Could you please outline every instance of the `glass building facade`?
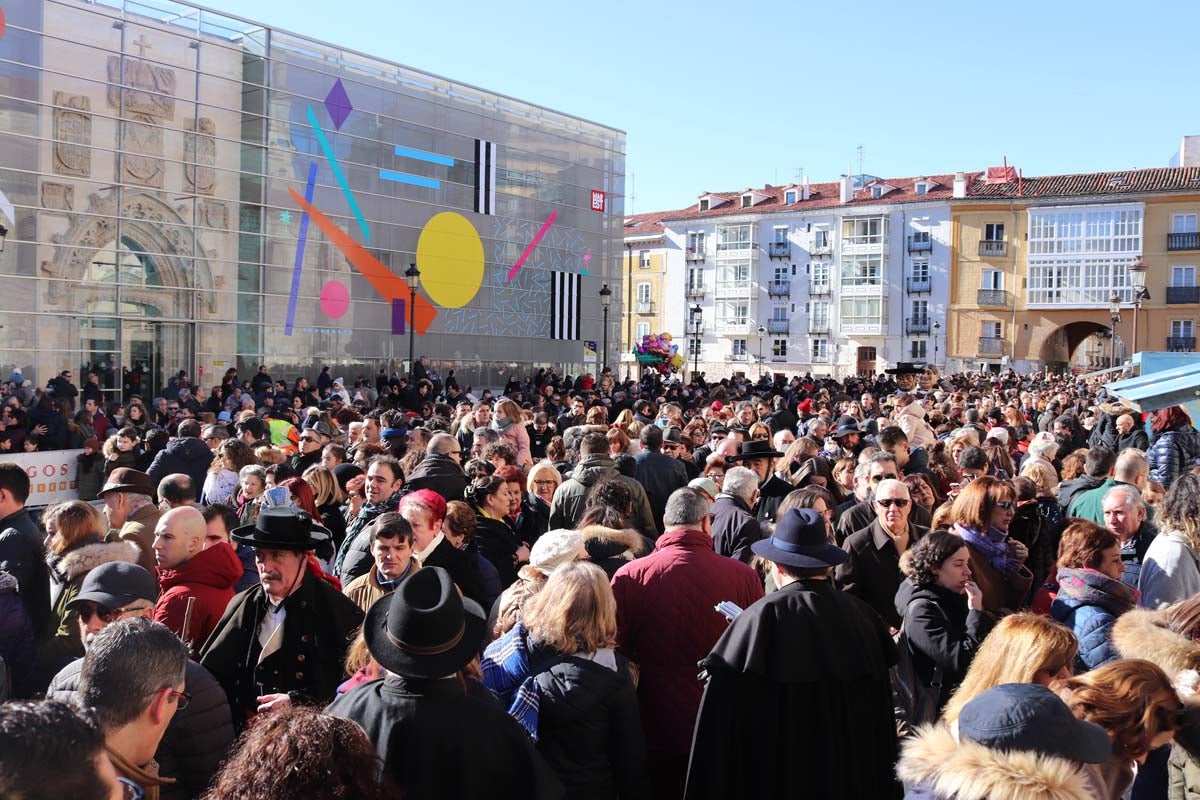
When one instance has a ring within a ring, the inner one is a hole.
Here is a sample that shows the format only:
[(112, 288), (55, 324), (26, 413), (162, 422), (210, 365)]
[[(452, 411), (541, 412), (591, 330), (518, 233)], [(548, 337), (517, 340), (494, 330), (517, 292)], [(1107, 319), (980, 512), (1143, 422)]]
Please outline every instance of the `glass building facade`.
[[(0, 189), (14, 207), (0, 264), (0, 373), (17, 367), (40, 385), (63, 369), (98, 372), (112, 399), (134, 387), (151, 396), (180, 368), (208, 387), (231, 365), (247, 376), (264, 363), (274, 377), (314, 376), (325, 363), (347, 376), (407, 368), (410, 328), (416, 328), (415, 350), (443, 371), (455, 367), (460, 384), (496, 386), (508, 375), (551, 365), (571, 373), (597, 369), (585, 356), (586, 341), (603, 341), (599, 289), (607, 282), (619, 310), (625, 136), (621, 131), (316, 41), (190, 5), (162, 0), (28, 0), (6, 4), (7, 25), (0, 40)], [(413, 263), (421, 273), (415, 304), (404, 274)], [(616, 313), (610, 315), (609, 353), (618, 341)]]

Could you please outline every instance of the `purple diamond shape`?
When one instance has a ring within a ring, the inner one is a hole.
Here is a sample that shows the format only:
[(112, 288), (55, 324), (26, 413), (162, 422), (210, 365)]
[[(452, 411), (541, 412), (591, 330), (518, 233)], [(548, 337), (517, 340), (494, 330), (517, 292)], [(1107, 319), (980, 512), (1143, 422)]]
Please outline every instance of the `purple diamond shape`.
[(340, 78), (335, 83), (324, 100), (324, 104), (336, 129), (340, 129), (345, 120), (353, 109), (353, 107)]

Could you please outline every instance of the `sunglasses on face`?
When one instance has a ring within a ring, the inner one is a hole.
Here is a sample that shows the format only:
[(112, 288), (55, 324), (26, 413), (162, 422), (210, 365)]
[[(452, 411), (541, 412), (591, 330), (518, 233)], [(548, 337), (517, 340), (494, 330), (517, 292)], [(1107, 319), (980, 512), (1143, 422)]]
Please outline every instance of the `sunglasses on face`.
[(91, 603), (85, 602), (79, 604), (78, 609), (79, 619), (86, 624), (90, 621), (93, 615), (97, 616), (104, 624), (109, 624), (119, 619), (124, 615), (138, 609), (127, 608), (113, 609)]
[(896, 479), (898, 476), (891, 474), (883, 474), (879, 475), (875, 475), (870, 477), (870, 481), (873, 483), (877, 483), (887, 479)]
[(310, 443), (319, 443), (318, 439), (314, 437), (301, 437), (300, 441)]
[(994, 504), (999, 508), (1006, 510), (1011, 510), (1015, 509), (1016, 505), (1013, 501), (1001, 501)]
[(877, 499), (876, 502), (880, 505), (886, 508), (894, 506), (901, 508), (907, 507), (910, 501), (908, 499), (900, 498), (885, 498), (883, 499)]

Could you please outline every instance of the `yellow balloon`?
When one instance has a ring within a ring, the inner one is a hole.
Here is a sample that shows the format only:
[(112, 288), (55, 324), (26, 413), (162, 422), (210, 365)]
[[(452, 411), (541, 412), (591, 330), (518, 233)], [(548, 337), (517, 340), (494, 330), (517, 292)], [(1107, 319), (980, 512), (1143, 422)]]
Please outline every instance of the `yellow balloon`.
[(453, 212), (441, 212), (431, 218), (422, 229), (417, 246), (416, 256), (422, 285), (431, 299), (443, 308), (459, 308), (468, 304), (477, 293), (482, 283), (485, 262), (483, 244), (473, 225), (461, 215)]

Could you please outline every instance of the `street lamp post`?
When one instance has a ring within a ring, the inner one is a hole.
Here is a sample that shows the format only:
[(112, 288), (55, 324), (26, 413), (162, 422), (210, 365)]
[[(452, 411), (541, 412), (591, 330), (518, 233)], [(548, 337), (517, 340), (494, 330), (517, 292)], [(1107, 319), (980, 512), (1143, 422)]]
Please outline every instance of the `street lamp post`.
[(8, 233), (8, 229), (0, 223), (0, 253), (3, 253), (6, 239)]
[(938, 369), (938, 337), (941, 326), (939, 321), (934, 321), (932, 326), (933, 330), (934, 352), (933, 366)]
[(607, 367), (608, 343), (608, 336), (609, 332), (608, 321), (609, 306), (611, 301), (612, 291), (608, 284), (604, 284), (599, 292), (602, 305), (603, 319), (603, 348), (602, 355), (600, 359), (601, 367), (601, 375)]
[(411, 263), (409, 269), (405, 271), (404, 275), (410, 290), (409, 312), (410, 316), (409, 331), (410, 344), (409, 349), (409, 373), (410, 383), (413, 376), (415, 365), (415, 298), (420, 276), (420, 272), (415, 263)]
[(763, 363), (764, 365), (763, 356), (763, 345), (766, 328), (761, 324), (757, 329), (759, 340), (759, 350), (758, 357), (760, 368), (760, 380), (763, 376), (764, 372)]
[(1110, 358), (1110, 367), (1116, 366), (1116, 326), (1121, 321), (1120, 310), (1120, 297), (1114, 288), (1109, 299), (1111, 328), (1110, 333), (1111, 337)]
[(700, 339), (702, 332), (702, 310), (698, 303), (690, 309), (691, 332), (695, 342), (693, 349), (693, 355), (694, 359), (693, 368), (693, 381), (695, 381), (698, 375), (698, 360), (700, 352)]
[(1132, 343), (1133, 353), (1136, 354), (1138, 347), (1138, 318), (1142, 301), (1151, 297), (1145, 287), (1146, 275), (1149, 267), (1140, 255), (1129, 267), (1130, 275), (1134, 290), (1134, 313)]

